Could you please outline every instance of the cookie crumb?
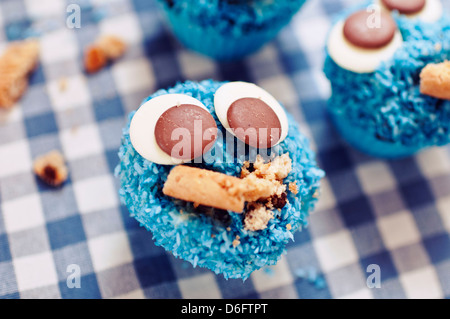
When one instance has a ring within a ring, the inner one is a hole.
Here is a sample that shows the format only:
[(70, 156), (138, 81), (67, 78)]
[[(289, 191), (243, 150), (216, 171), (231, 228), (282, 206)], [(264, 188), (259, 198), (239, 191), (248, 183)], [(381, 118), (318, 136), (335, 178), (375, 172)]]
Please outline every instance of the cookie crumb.
[(100, 37), (86, 49), (84, 58), (84, 62), (85, 68), (88, 73), (93, 73), (97, 72), (106, 66), (108, 62), (110, 62), (119, 58), (123, 55), (126, 50), (126, 45), (124, 41), (117, 37), (112, 35), (104, 35)]
[(275, 157), (271, 162), (265, 163), (263, 158), (259, 155), (258, 155), (254, 164), (253, 163), (254, 171), (252, 174), (256, 174), (258, 177), (271, 180), (276, 180), (281, 181), (288, 176), (292, 169), (292, 161), (290, 157), (288, 152), (282, 155)]
[(319, 189), (315, 189), (317, 190), (313, 193), (312, 197), (316, 199), (318, 199), (320, 196), (320, 190)]
[(438, 42), (438, 43), (435, 44), (435, 50), (438, 51), (438, 52), (442, 50), (442, 44)]
[(58, 151), (55, 150), (48, 153), (38, 157), (34, 162), (33, 169), (35, 173), (40, 179), (46, 183), (51, 186), (57, 187), (64, 183), (67, 179), (68, 175), (68, 170), (66, 165), (64, 159), (63, 155)]
[(124, 41), (118, 37), (117, 36), (109, 35), (102, 35), (96, 42), (98, 46), (104, 53), (109, 60), (115, 60), (121, 57), (125, 52), (127, 47)]
[(252, 231), (256, 231), (265, 229), (268, 223), (274, 216), (273, 212), (269, 210), (263, 205), (259, 203), (253, 204), (249, 204), (247, 213), (246, 213), (244, 221), (244, 229)]
[(236, 236), (232, 243), (233, 247), (235, 247), (239, 245), (240, 243), (240, 237), (241, 236), (237, 235)]
[(286, 226), (287, 231), (288, 230), (291, 230), (292, 228), (291, 224), (289, 222)]
[(87, 49), (85, 53), (84, 63), (86, 71), (89, 73), (93, 73), (97, 72), (107, 65), (107, 58), (105, 54), (100, 47), (99, 47), (95, 45), (90, 45)]
[(66, 91), (68, 83), (67, 82), (67, 78), (64, 77), (59, 80), (59, 90), (62, 92)]
[(298, 194), (299, 189), (297, 183), (297, 181), (293, 182), (290, 182), (289, 185), (288, 189), (294, 194)]

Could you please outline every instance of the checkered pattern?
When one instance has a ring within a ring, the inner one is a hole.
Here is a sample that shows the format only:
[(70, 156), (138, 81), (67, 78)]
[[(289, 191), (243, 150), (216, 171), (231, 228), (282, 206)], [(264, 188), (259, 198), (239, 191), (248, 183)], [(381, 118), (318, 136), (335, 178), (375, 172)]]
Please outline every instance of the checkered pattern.
[[(0, 40), (2, 44), (35, 28), (42, 28), (40, 66), (31, 78), (31, 86), (17, 107), (8, 113), (0, 112), (0, 297), (7, 298), (420, 298), (450, 298), (450, 149), (446, 147), (426, 151), (415, 157), (397, 161), (382, 161), (360, 154), (341, 141), (327, 118), (325, 107), (330, 88), (321, 70), (324, 57), (324, 42), (333, 15), (357, 0), (310, 0), (280, 36), (260, 52), (240, 62), (216, 63), (183, 49), (166, 29), (154, 3), (148, 0), (82, 1), (46, 0), (1, 0), (0, 5)], [(252, 81), (267, 89), (292, 112), (317, 151), (319, 164), (328, 174), (322, 185), (322, 196), (316, 211), (311, 217), (309, 228), (297, 233), (286, 254), (276, 266), (256, 271), (247, 281), (223, 279), (208, 270), (195, 268), (153, 244), (151, 235), (137, 223), (119, 203), (113, 170), (118, 161), (117, 152), (126, 114), (137, 107), (142, 99), (157, 90), (187, 79), (200, 80), (205, 78)], [(86, 76), (82, 69), (82, 49), (102, 33), (114, 33), (127, 39), (129, 46), (126, 56), (98, 74)], [(33, 159), (54, 148), (64, 152), (70, 171), (70, 178), (62, 188), (52, 189), (40, 182), (31, 171)], [(66, 8), (70, 2), (82, 5), (82, 27), (78, 30), (65, 28)], [(367, 281), (369, 264), (378, 264), (381, 270), (381, 288), (368, 288)], [(67, 287), (68, 267), (77, 263), (81, 272), (81, 288)], [(318, 287), (298, 274), (315, 272), (326, 281), (324, 287)], [(50, 20), (52, 27), (44, 28)]]

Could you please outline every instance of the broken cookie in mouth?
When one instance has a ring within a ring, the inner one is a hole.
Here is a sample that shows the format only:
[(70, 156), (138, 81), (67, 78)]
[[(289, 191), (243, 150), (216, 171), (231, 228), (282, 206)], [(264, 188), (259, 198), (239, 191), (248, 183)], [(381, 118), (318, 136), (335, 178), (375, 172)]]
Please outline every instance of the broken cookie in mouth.
[[(307, 139), (300, 131), (296, 122), (270, 94), (253, 84), (241, 82), (220, 82), (207, 80), (199, 82), (186, 81), (166, 90), (160, 90), (145, 100), (138, 110), (130, 113), (128, 122), (123, 131), (122, 142), (119, 152), (120, 162), (116, 169), (116, 175), (120, 181), (119, 193), (122, 203), (126, 205), (132, 217), (153, 234), (155, 244), (163, 247), (175, 256), (188, 261), (195, 266), (205, 267), (225, 277), (247, 279), (253, 271), (267, 265), (274, 265), (286, 251), (286, 245), (293, 239), (294, 233), (307, 225), (309, 213), (313, 210), (319, 193), (320, 181), (325, 173), (316, 165), (315, 156)], [(236, 108), (243, 104), (257, 118), (260, 111), (252, 109), (251, 105), (264, 105), (259, 110), (271, 116), (270, 121), (249, 119), (250, 126), (242, 128), (227, 117), (232, 106)]]

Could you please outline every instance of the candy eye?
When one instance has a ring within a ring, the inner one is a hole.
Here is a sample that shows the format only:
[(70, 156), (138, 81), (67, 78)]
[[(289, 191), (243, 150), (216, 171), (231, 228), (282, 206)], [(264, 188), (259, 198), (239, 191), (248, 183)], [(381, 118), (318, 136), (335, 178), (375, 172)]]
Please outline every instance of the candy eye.
[(411, 18), (417, 18), (425, 22), (434, 22), (438, 20), (442, 17), (443, 12), (443, 8), (442, 4), (440, 0), (377, 0), (380, 6), (389, 11), (398, 11), (399, 13)]
[(215, 112), (220, 121), (225, 128), (243, 142), (253, 147), (260, 148), (269, 148), (276, 145), (285, 139), (288, 133), (288, 122), (286, 114), (283, 108), (272, 95), (263, 89), (253, 84), (244, 82), (231, 82), (221, 86), (215, 93), (214, 100)]
[(328, 41), (328, 51), (330, 56), (340, 67), (356, 73), (369, 73), (375, 71), (382, 61), (386, 61), (393, 57), (396, 50), (401, 47), (403, 40), (395, 21), (388, 12), (378, 10), (376, 11), (362, 10), (351, 15), (344, 21), (340, 21), (332, 28)]
[(130, 137), (132, 145), (139, 154), (148, 160), (157, 164), (170, 165), (178, 164), (191, 161), (193, 159), (201, 156), (212, 147), (217, 136), (217, 128), (215, 120), (204, 105), (198, 100), (190, 96), (181, 94), (167, 94), (153, 98), (142, 105), (134, 115), (130, 125)]

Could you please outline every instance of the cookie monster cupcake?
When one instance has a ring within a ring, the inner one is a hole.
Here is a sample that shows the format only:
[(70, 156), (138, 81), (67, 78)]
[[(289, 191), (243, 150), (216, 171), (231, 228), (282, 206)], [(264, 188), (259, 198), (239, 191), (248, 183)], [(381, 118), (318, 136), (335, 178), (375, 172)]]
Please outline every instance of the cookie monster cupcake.
[(331, 84), (332, 93), (328, 106), (331, 118), (343, 138), (360, 151), (376, 157), (387, 158), (407, 157), (427, 147), (444, 145), (450, 143), (450, 64), (445, 61), (450, 60), (450, 18), (443, 14), (443, 7), (439, 0), (378, 0), (365, 4), (341, 15), (330, 31), (327, 44), (324, 71)]
[(270, 0), (178, 0), (158, 0), (164, 12), (169, 25), (175, 35), (186, 47), (215, 59), (222, 60), (231, 60), (241, 58), (256, 51), (275, 37), (282, 28), (287, 25), (306, 0), (282, 0), (278, 1)]
[(200, 82), (187, 81), (167, 90), (159, 90), (144, 101), (137, 111), (130, 112), (128, 123), (123, 131), (122, 144), (119, 152), (120, 162), (116, 169), (116, 175), (120, 181), (120, 197), (123, 204), (127, 206), (132, 217), (153, 234), (155, 244), (163, 247), (175, 256), (188, 261), (195, 266), (205, 267), (227, 278), (247, 278), (254, 271), (266, 265), (275, 265), (286, 249), (286, 244), (293, 239), (294, 232), (307, 225), (309, 214), (313, 209), (319, 195), (319, 184), (324, 172), (317, 167), (314, 154), (305, 136), (301, 134), (295, 121), (269, 93), (254, 84), (242, 82), (218, 82), (207, 80)]

